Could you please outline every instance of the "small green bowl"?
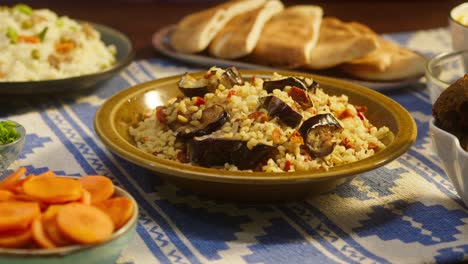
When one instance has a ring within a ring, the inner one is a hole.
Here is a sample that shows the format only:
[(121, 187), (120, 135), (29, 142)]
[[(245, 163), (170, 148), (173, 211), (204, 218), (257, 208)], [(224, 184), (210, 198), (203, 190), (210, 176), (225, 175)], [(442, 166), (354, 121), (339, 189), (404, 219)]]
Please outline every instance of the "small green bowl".
[(0, 174), (10, 166), (17, 158), (21, 152), (23, 148), (25, 139), (26, 131), (24, 127), (20, 124), (14, 121), (8, 120), (8, 121), (13, 123), (16, 125), (16, 129), (18, 132), (20, 136), (18, 139), (10, 143), (6, 144), (0, 144)]
[(121, 188), (116, 186), (115, 189), (114, 197), (124, 196), (130, 199), (134, 206), (133, 214), (126, 224), (114, 233), (108, 240), (99, 244), (91, 245), (77, 245), (64, 247), (53, 249), (22, 249), (0, 248), (0, 264), (79, 264), (83, 263), (90, 264), (98, 264), (115, 263), (124, 247), (130, 242), (136, 231), (136, 225), (138, 217), (138, 205), (132, 196)]

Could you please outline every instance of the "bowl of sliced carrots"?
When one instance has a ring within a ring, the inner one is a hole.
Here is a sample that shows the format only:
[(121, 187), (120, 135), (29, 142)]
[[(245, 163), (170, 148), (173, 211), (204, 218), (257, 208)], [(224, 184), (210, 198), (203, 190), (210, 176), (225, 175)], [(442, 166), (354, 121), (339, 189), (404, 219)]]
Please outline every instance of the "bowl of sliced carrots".
[(77, 177), (67, 176), (59, 176), (50, 170), (38, 175), (27, 174), (25, 167), (21, 167), (0, 181), (0, 263), (45, 263), (49, 264), (62, 263), (115, 263), (122, 250), (134, 235), (138, 216), (138, 205), (129, 193), (114, 185), (110, 179), (104, 176), (94, 175)]

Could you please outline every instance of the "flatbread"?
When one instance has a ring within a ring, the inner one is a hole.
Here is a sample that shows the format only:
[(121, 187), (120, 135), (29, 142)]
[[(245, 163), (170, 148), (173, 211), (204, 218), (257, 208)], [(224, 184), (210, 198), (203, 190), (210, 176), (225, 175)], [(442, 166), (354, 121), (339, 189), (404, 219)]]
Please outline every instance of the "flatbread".
[(348, 63), (344, 63), (340, 67), (343, 71), (352, 76), (368, 80), (387, 81), (398, 80), (421, 76), (424, 74), (424, 69), (426, 61), (426, 58), (408, 49), (402, 47), (392, 42), (382, 39), (373, 31), (359, 23), (353, 23), (352, 26), (357, 34), (362, 34), (371, 36), (375, 38), (379, 46), (377, 49), (365, 56), (354, 60)]
[(171, 46), (177, 51), (183, 53), (194, 53), (202, 51), (206, 48), (219, 31), (234, 17), (239, 14), (253, 10), (264, 4), (266, 0), (232, 0), (225, 3), (206, 10), (189, 15), (183, 18), (178, 24), (171, 36), (170, 39)]
[(216, 57), (228, 59), (233, 59), (245, 56), (251, 53), (255, 47), (261, 34), (261, 32), (266, 22), (274, 15), (282, 11), (284, 7), (282, 3), (278, 0), (269, 0), (262, 6), (256, 9), (236, 16), (219, 32), (210, 44), (208, 49), (210, 54)]
[(378, 44), (374, 37), (367, 34), (356, 32), (357, 29), (353, 29), (350, 23), (345, 23), (334, 17), (327, 17), (322, 20), (320, 30), (320, 34), (317, 45), (311, 50), (310, 60), (304, 67), (316, 70), (329, 68), (362, 57), (378, 48)]
[(248, 58), (248, 60), (259, 64), (289, 68), (296, 68), (305, 65), (309, 60), (311, 50), (316, 44), (318, 40), (323, 11), (321, 7), (312, 5), (299, 5), (287, 8), (283, 11), (271, 18), (264, 27), (257, 45), (252, 53)]

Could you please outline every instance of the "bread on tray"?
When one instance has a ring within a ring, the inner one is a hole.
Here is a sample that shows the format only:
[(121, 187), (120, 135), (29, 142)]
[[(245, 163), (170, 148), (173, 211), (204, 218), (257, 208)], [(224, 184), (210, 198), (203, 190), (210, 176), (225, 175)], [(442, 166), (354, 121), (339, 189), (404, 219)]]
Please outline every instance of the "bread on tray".
[(305, 66), (307, 68), (316, 70), (327, 69), (352, 60), (362, 57), (378, 48), (378, 42), (371, 36), (356, 33), (350, 23), (346, 23), (334, 17), (327, 17), (322, 20), (320, 30), (320, 34), (317, 45), (311, 50), (309, 60)]
[(198, 53), (204, 51), (212, 57), (227, 59), (238, 59), (252, 63), (267, 66), (290, 69), (308, 69), (313, 71), (331, 69), (335, 72), (345, 73), (348, 77), (374, 81), (394, 81), (422, 76), (424, 72), (425, 57), (382, 38), (368, 26), (357, 22), (344, 22), (334, 17), (323, 17), (323, 11), (321, 7), (316, 5), (298, 5), (285, 8), (280, 0), (231, 0), (211, 8), (184, 17), (175, 28), (170, 36), (170, 45), (179, 53)]
[(227, 2), (203, 11), (192, 14), (185, 17), (180, 21), (171, 36), (170, 41), (171, 45), (176, 51), (184, 53), (194, 53), (202, 51), (207, 48), (207, 47), (219, 31), (235, 16), (255, 9), (264, 4), (267, 0), (232, 0)]
[(271, 18), (264, 27), (257, 45), (249, 57), (249, 61), (265, 65), (289, 68), (295, 68), (304, 65), (309, 59), (311, 49), (315, 46), (318, 40), (323, 11), (321, 7), (312, 5), (300, 5), (287, 8), (283, 11)]
[(375, 50), (364, 56), (343, 64), (339, 67), (348, 75), (368, 80), (386, 81), (404, 79), (414, 77), (419, 77), (423, 75), (426, 58), (408, 49), (402, 47), (397, 44), (381, 38), (374, 32), (366, 26), (355, 22), (351, 24), (356, 33), (374, 37), (377, 42), (379, 47)]
[(274, 15), (282, 11), (283, 9), (283, 4), (278, 0), (268, 0), (265, 4), (258, 8), (251, 11), (240, 14), (235, 17), (222, 29), (218, 33), (209, 46), (208, 50), (211, 55), (219, 58), (232, 59), (242, 57), (251, 53), (255, 47), (261, 34), (263, 28), (266, 22)]

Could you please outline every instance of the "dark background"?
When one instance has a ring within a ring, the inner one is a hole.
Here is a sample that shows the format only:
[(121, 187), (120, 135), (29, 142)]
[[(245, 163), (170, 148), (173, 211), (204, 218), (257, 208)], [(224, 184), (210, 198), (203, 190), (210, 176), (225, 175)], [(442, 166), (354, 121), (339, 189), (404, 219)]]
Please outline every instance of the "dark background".
[[(104, 24), (119, 30), (128, 35), (132, 40), (135, 46), (138, 58), (147, 58), (159, 55), (151, 48), (151, 37), (154, 32), (167, 25), (176, 23), (184, 16), (192, 12), (201, 10), (223, 1), (193, 0), (168, 0), (164, 1), (150, 0), (120, 0), (116, 1), (84, 0), (31, 0), (17, 1), (1, 0), (0, 5), (13, 5), (17, 3), (25, 3), (35, 8), (47, 8), (51, 9), (60, 15), (65, 15), (78, 19)], [(356, 1), (336, 0), (326, 1), (282, 1), (286, 6), (297, 4), (314, 4), (322, 6), (325, 16), (335, 16), (345, 21), (358, 21), (366, 24), (379, 33), (386, 33), (408, 31), (448, 26), (448, 16), (450, 9), (464, 1), (443, 0), (433, 1), (367, 0)]]

